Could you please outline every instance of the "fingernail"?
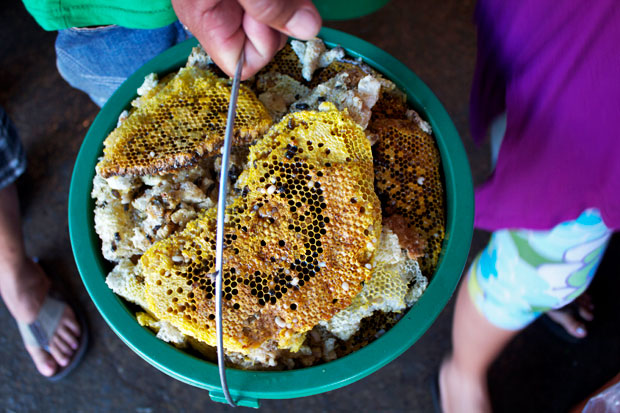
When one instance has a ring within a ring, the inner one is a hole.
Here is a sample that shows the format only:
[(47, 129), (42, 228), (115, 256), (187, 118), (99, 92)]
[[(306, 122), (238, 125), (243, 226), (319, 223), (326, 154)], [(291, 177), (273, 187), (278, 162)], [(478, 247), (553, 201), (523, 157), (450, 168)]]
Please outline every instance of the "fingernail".
[(576, 333), (579, 335), (583, 335), (587, 332), (586, 331), (583, 327), (577, 327), (576, 329)]
[(320, 21), (317, 15), (307, 8), (302, 8), (296, 12), (286, 25), (286, 29), (290, 32), (292, 36), (302, 39), (309, 39), (316, 36), (320, 28)]

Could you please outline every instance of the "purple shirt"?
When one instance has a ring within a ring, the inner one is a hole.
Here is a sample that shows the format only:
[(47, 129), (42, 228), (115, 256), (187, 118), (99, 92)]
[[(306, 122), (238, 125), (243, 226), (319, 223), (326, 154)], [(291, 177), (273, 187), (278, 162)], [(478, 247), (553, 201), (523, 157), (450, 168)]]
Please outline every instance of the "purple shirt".
[(620, 229), (620, 3), (616, 0), (576, 1), (572, 0), (479, 0), (475, 18), (478, 26), (478, 58), (471, 96), (471, 134), (477, 142), (482, 141), (493, 118), (506, 110), (507, 129), (499, 154), (496, 168), (490, 179), (476, 190), (476, 227), (491, 230), (506, 228), (548, 229), (563, 221), (574, 219), (587, 208), (598, 208), (606, 225), (613, 229)]

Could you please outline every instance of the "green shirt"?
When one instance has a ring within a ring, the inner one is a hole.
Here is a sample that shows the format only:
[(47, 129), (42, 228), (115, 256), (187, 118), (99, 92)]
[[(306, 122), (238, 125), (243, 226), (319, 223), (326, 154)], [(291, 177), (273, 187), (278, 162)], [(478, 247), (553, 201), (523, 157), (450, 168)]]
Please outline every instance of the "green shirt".
[[(162, 27), (170, 24), (177, 20), (175, 13), (169, 0), (22, 0), (27, 10), (45, 30), (58, 30), (73, 27), (82, 27), (106, 25), (112, 24), (134, 29), (152, 29)], [(338, 20), (356, 18), (371, 13), (386, 4), (390, 0), (313, 0), (323, 19), (328, 20)]]
[(117, 25), (129, 28), (146, 29), (152, 29), (162, 27), (170, 24), (177, 20), (175, 13), (169, 0), (23, 0), (25, 6), (29, 13), (34, 17), (38, 24), (46, 30), (58, 30), (73, 27), (82, 27), (106, 25)]

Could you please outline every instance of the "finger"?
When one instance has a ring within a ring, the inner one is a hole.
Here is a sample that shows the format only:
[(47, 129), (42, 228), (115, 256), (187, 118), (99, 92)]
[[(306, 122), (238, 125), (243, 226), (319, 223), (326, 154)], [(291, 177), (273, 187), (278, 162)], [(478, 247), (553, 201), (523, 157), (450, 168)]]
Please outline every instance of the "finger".
[(245, 45), (245, 62), (242, 74), (242, 79), (244, 80), (253, 75), (266, 65), (267, 65), (280, 48), (283, 35), (271, 27), (256, 20), (251, 15), (245, 14), (243, 21), (243, 29), (246, 34), (247, 38)]
[(231, 76), (234, 74), (236, 64), (245, 41), (245, 36), (242, 26), (243, 10), (236, 0), (211, 0), (203, 1), (181, 0), (172, 0), (174, 9), (182, 23), (186, 25), (195, 36), (212, 59), (224, 72)]
[(239, 0), (246, 13), (252, 16), (256, 20), (290, 36), (306, 40), (315, 37), (318, 33), (322, 23), (320, 15), (310, 0)]
[(281, 37), (280, 40), (279, 50), (281, 50), (286, 45), (288, 40), (288, 36), (284, 34), (281, 34), (280, 37)]

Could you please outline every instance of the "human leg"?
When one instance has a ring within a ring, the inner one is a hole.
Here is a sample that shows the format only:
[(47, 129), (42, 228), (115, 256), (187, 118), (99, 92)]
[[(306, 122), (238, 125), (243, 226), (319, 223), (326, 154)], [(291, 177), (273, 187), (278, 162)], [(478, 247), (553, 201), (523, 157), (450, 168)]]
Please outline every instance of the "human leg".
[(490, 243), (473, 262), (459, 290), (453, 323), (453, 354), (445, 359), (440, 370), (440, 392), (444, 411), (490, 411), (486, 382), (486, 374), (490, 365), (511, 338), (545, 311), (562, 307), (576, 298), (587, 288), (599, 264), (611, 233), (596, 211), (588, 210), (575, 220), (561, 224), (549, 231), (504, 230), (493, 233)]
[(474, 304), (467, 287), (467, 279), (459, 287), (455, 308), (452, 333), (453, 351), (442, 363), (439, 374), (439, 384), (442, 410), (446, 413), (457, 412), (470, 413), (482, 413), (491, 411), (486, 381), (488, 368), (499, 353), (512, 338), (517, 334), (519, 330), (509, 330), (500, 328), (489, 322)]
[[(587, 331), (585, 322), (593, 320), (593, 304), (587, 294), (581, 294), (576, 300), (561, 308), (548, 310), (546, 314), (550, 320), (558, 325), (570, 335), (578, 339), (587, 336)], [(504, 112), (494, 119), (489, 127), (491, 154), (491, 170), (495, 169), (497, 162), (499, 152), (505, 135), (507, 123), (507, 114)]]
[(57, 66), (62, 77), (72, 86), (87, 93), (98, 106), (102, 106), (120, 85), (133, 73), (146, 62), (171, 47), (187, 39), (190, 35), (178, 21), (166, 27), (151, 30), (137, 29), (130, 29), (118, 26), (106, 26), (94, 28), (75, 28), (59, 31), (56, 42)]
[[(6, 161), (0, 171), (0, 176), (7, 178), (0, 180), (0, 237), (0, 294), (5, 304), (16, 321), (27, 324), (32, 323), (36, 318), (50, 288), (50, 282), (43, 270), (26, 255), (22, 237), (17, 191), (14, 182), (25, 166), (25, 158), (15, 131), (4, 112), (0, 107), (0, 158)], [(60, 367), (68, 364), (77, 346), (80, 335), (80, 328), (71, 309), (66, 307), (50, 343), (49, 353), (36, 346), (28, 345), (26, 347), (39, 371), (46, 376), (52, 376)]]

